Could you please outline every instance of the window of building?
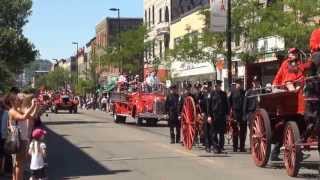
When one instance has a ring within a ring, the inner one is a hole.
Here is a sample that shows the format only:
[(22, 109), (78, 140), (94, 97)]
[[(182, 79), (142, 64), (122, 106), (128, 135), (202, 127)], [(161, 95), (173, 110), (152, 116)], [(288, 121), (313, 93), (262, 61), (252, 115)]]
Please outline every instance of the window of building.
[(180, 44), (181, 40), (181, 38), (179, 37), (177, 38), (175, 38), (174, 41), (174, 45), (177, 46)]
[(159, 12), (159, 23), (163, 22), (162, 21), (162, 9), (160, 7)]
[(144, 51), (144, 55), (145, 59), (148, 59), (148, 50), (146, 48)]
[(169, 9), (166, 5), (165, 12), (165, 22), (169, 22)]
[(152, 6), (152, 23), (154, 26), (155, 22), (155, 17), (154, 10), (154, 6)]
[(235, 37), (235, 44), (236, 46), (240, 46), (240, 34), (236, 34)]
[(147, 17), (147, 10), (145, 10), (145, 24), (147, 25), (148, 20)]
[(149, 7), (148, 18), (148, 24), (150, 28), (151, 25), (151, 9)]
[(170, 35), (169, 34), (165, 34), (164, 39), (164, 45), (165, 49), (168, 49), (169, 47), (170, 39)]
[(153, 41), (152, 46), (152, 56), (154, 59), (155, 55), (155, 41)]
[(152, 48), (152, 43), (151, 46), (148, 47), (148, 54), (149, 54), (148, 56), (149, 60), (152, 56), (151, 50)]
[(161, 43), (163, 43), (161, 39), (159, 42), (159, 53), (160, 51), (159, 55), (160, 53), (160, 58), (164, 57), (163, 56), (163, 52), (162, 48), (163, 44)]

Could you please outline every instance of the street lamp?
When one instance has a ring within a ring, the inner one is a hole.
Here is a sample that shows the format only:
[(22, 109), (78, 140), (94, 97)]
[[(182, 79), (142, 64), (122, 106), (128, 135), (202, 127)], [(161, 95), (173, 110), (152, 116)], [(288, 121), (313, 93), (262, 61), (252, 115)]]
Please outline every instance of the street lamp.
[(77, 42), (72, 42), (73, 45), (76, 45), (76, 72), (77, 70), (76, 77), (77, 75), (76, 80), (77, 85), (78, 83), (78, 79), (79, 75), (78, 68), (78, 55), (79, 43)]
[[(121, 44), (120, 43), (121, 34), (120, 36), (121, 30), (121, 24), (120, 13), (120, 9), (118, 8), (111, 8), (108, 10), (113, 11), (117, 11), (118, 15), (118, 49), (120, 53)], [(123, 72), (122, 65), (122, 58), (119, 63), (120, 63), (119, 67), (121, 75), (123, 73), (122, 70)]]

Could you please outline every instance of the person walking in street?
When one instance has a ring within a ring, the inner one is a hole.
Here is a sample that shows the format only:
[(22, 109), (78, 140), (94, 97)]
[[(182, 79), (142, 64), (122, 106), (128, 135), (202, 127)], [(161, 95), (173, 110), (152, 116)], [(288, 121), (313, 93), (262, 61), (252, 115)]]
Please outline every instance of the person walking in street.
[[(254, 96), (262, 93), (261, 85), (259, 80), (257, 76), (254, 76), (252, 81), (252, 85), (251, 88), (246, 91), (243, 106), (243, 119), (246, 123), (250, 133), (250, 138), (251, 136), (251, 126), (252, 122), (251, 122), (254, 117), (254, 114), (258, 106), (258, 102), (260, 101), (260, 98), (256, 96)], [(250, 142), (251, 144), (251, 141)]]
[(103, 97), (101, 99), (101, 110), (106, 112), (107, 110), (107, 99), (105, 95), (103, 95)]
[[(239, 129), (239, 133), (233, 135), (233, 152), (237, 152), (239, 148), (241, 153), (242, 152), (246, 152), (245, 147), (246, 136), (247, 130), (247, 125), (245, 121), (243, 119), (243, 105), (245, 94), (245, 92), (242, 87), (242, 83), (241, 79), (237, 79), (235, 82), (235, 87), (231, 92), (229, 99), (230, 106), (232, 109), (233, 116), (237, 122), (238, 124)], [(240, 149), (239, 147), (239, 139), (240, 141)]]
[(259, 98), (257, 97), (251, 97), (253, 96), (261, 93), (262, 91), (260, 82), (257, 76), (254, 76), (252, 81), (252, 85), (251, 88), (246, 91), (243, 106), (243, 119), (247, 124), (250, 130), (251, 122), (251, 120), (253, 115), (256, 110), (258, 104)]
[(210, 114), (208, 118), (208, 122), (210, 125), (210, 133), (211, 139), (215, 153), (221, 153), (224, 148), (224, 134), (226, 126), (226, 120), (228, 112), (228, 103), (227, 94), (221, 89), (222, 81), (218, 80), (216, 80), (215, 87), (214, 91), (212, 91), (210, 100), (209, 109)]
[(42, 180), (46, 179), (45, 167), (45, 163), (44, 159), (46, 155), (47, 150), (46, 145), (43, 141), (46, 134), (46, 131), (45, 131), (41, 129), (34, 129), (32, 133), (32, 140), (29, 146), (28, 153), (31, 157), (31, 161), (30, 165), (31, 175), (30, 180)]
[(165, 106), (166, 112), (169, 116), (169, 120), (168, 122), (170, 130), (171, 145), (172, 144), (181, 142), (180, 141), (180, 126), (181, 126), (179, 117), (180, 111), (179, 113), (179, 108), (178, 106), (180, 97), (177, 91), (177, 87), (176, 85), (172, 85), (170, 88), (170, 94), (167, 96)]
[(207, 82), (204, 82), (199, 96), (199, 103), (201, 111), (202, 114), (200, 115), (204, 118), (203, 131), (204, 138), (203, 140), (203, 144), (204, 144), (206, 148), (204, 149), (208, 152), (211, 152), (211, 148), (212, 144), (210, 134), (210, 125), (207, 120), (209, 115), (209, 109), (208, 109), (211, 97), (211, 83)]

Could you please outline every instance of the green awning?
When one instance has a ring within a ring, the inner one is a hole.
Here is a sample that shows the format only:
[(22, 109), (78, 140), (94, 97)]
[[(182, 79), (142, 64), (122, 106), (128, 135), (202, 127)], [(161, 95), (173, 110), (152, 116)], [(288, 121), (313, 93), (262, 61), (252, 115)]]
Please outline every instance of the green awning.
[(103, 86), (103, 92), (109, 92), (113, 90), (116, 86), (117, 82), (117, 78), (115, 76), (114, 78), (110, 78), (108, 82), (108, 83)]
[(109, 84), (106, 86), (104, 86), (103, 92), (109, 92), (113, 90), (116, 86), (116, 84)]

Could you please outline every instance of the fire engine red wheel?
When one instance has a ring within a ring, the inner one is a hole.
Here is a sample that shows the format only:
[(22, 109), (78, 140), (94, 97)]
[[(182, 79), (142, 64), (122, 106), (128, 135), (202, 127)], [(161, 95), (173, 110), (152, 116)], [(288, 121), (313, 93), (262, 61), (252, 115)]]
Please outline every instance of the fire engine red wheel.
[(264, 109), (257, 109), (255, 113), (253, 118), (251, 122), (251, 149), (252, 157), (257, 167), (264, 167), (268, 162), (270, 154), (271, 148), (271, 128), (270, 121), (269, 117), (267, 113)]
[(288, 175), (292, 177), (296, 177), (299, 171), (301, 156), (301, 147), (296, 145), (300, 139), (300, 133), (296, 122), (292, 121), (288, 121), (286, 126), (284, 136), (284, 161), (286, 169)]
[(182, 108), (181, 124), (182, 132), (183, 144), (186, 149), (191, 150), (193, 145), (195, 135), (196, 123), (196, 108), (195, 103), (192, 97), (187, 97), (184, 99), (183, 110)]

